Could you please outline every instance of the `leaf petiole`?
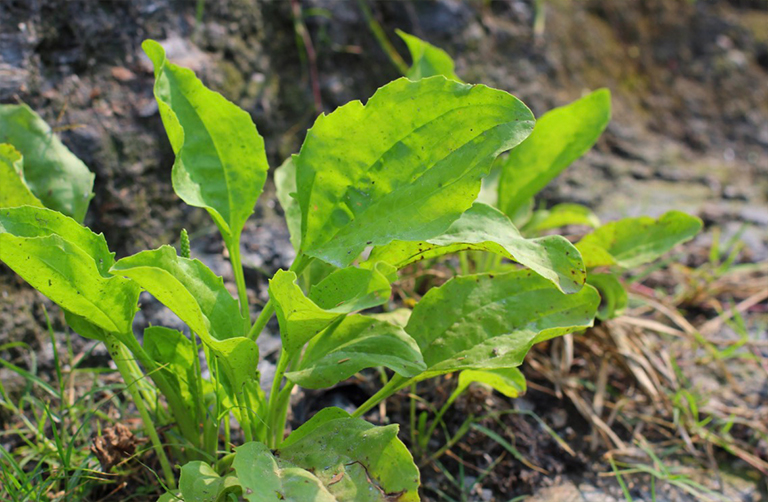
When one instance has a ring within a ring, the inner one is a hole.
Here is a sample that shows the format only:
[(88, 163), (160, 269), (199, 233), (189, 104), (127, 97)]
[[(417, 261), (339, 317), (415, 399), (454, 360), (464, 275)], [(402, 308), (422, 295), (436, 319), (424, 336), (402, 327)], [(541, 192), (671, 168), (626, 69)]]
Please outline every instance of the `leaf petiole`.
[(269, 320), (275, 312), (275, 308), (271, 299), (267, 301), (267, 302), (248, 333), (248, 338), (252, 340), (256, 341)]
[(278, 408), (280, 385), (291, 358), (287, 351), (283, 349), (281, 351), (270, 393), (268, 408), (268, 423), (271, 429), (268, 432), (269, 447), (276, 448), (277, 433), (274, 429), (276, 422), (275, 418), (278, 412)]
[(144, 404), (144, 400), (141, 395), (137, 386), (137, 380), (133, 379), (132, 371), (130, 367), (127, 363), (132, 359), (131, 355), (126, 346), (121, 343), (112, 335), (108, 335), (107, 342), (110, 353), (117, 354), (112, 358), (126, 385), (126, 389), (131, 396), (142, 420), (146, 434), (148, 435), (161, 466), (166, 482), (171, 489), (175, 489), (175, 478), (169, 461), (166, 455), (153, 422)]
[(359, 407), (356, 410), (352, 415), (352, 417), (359, 418), (383, 400), (389, 397), (398, 391), (412, 383), (412, 380), (407, 380), (399, 375), (395, 374), (391, 380)]
[(445, 413), (466, 388), (458, 386), (449, 397), (435, 416), (429, 428), (423, 437), (419, 438), (419, 443), (422, 449), (426, 449), (430, 439), (434, 433), (435, 429), (440, 423)]
[(276, 422), (273, 428), (275, 432), (275, 447), (279, 447), (282, 442), (283, 438), (281, 437), (285, 429), (291, 393), (295, 385), (293, 382), (287, 381), (285, 386), (280, 391), (278, 395), (277, 406), (279, 413), (275, 418)]
[(182, 436), (196, 447), (200, 447), (200, 442), (199, 431), (192, 416), (187, 412), (182, 400), (179, 395), (170, 384), (154, 359), (150, 357), (132, 334), (127, 334), (119, 338), (120, 346), (124, 345), (143, 366), (152, 380), (166, 399), (168, 405), (171, 409)]
[(240, 253), (240, 240), (239, 235), (232, 238), (232, 242), (227, 241), (227, 247), (237, 287), (241, 313), (245, 320), (246, 329), (251, 330), (249, 305), (242, 263)]

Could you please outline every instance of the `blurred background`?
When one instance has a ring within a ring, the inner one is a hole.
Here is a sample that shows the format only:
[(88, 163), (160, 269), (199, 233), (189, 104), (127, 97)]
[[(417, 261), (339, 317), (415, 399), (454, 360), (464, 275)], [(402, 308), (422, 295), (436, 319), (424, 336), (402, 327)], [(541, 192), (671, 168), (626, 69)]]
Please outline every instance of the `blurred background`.
[[(456, 60), (456, 72), (465, 82), (481, 83), (511, 92), (523, 100), (537, 116), (601, 87), (611, 88), (614, 118), (594, 150), (578, 161), (542, 194), (545, 203), (576, 202), (588, 205), (604, 220), (643, 214), (655, 216), (674, 208), (703, 218), (707, 229), (678, 259), (692, 269), (712, 259), (711, 250), (721, 242), (737, 248), (733, 264), (758, 264), (768, 259), (768, 0), (529, 0), (485, 1), (429, 0), (414, 1), (334, 0), (0, 0), (0, 103), (26, 102), (52, 125), (70, 149), (96, 173), (95, 197), (85, 224), (104, 234), (118, 257), (178, 240), (180, 228), (196, 229), (192, 250), (227, 279), (232, 275), (205, 211), (185, 206), (174, 196), (169, 179), (173, 158), (152, 93), (152, 67), (139, 46), (146, 37), (160, 41), (173, 62), (194, 69), (204, 82), (249, 112), (265, 139), (272, 168), (296, 151), (317, 115), (355, 99), (366, 100), (381, 86), (401, 75), (397, 65), (409, 54), (394, 30), (401, 29), (446, 50)], [(603, 488), (596, 472), (607, 469), (598, 454), (568, 456), (529, 422), (512, 426), (530, 457), (548, 473), (508, 465), (487, 478), (485, 487), (465, 496), (475, 500), (505, 500), (521, 494), (540, 493), (541, 500), (566, 500), (566, 495), (540, 491), (569, 482), (580, 489), (569, 500), (613, 500), (623, 492)], [(244, 236), (244, 263), (253, 295), (266, 299), (266, 277), (290, 264), (293, 252), (272, 191), (269, 186)], [(39, 352), (36, 363), (43, 369), (52, 357), (39, 297), (5, 269), (0, 270), (0, 343), (22, 341)], [(768, 420), (768, 365), (763, 361), (739, 396), (720, 397), (726, 407), (748, 410), (747, 442), (765, 462), (768, 448), (763, 431)], [(591, 430), (588, 417), (571, 424), (569, 416), (586, 415), (576, 399), (558, 392), (529, 406), (565, 435)], [(733, 470), (749, 482), (731, 482), (726, 500), (761, 500), (760, 475), (751, 475), (754, 465), (735, 454)], [(446, 478), (446, 472), (455, 477), (464, 464), (450, 459), (445, 471), (433, 465), (421, 469), (432, 495), (458, 492)], [(696, 275), (673, 275), (676, 282), (690, 288), (681, 305), (695, 315), (710, 295)], [(733, 302), (767, 285), (765, 274), (757, 279), (734, 279), (723, 290)], [(756, 332), (766, 340), (764, 303), (748, 306), (764, 317)], [(617, 363), (616, 379), (633, 379), (631, 367)], [(468, 453), (470, 464), (483, 467), (482, 452)], [(674, 410), (651, 407), (648, 413), (670, 418)], [(584, 381), (596, 380), (595, 368), (585, 363)], [(4, 372), (4, 384), (13, 389), (15, 374)], [(92, 367), (102, 363), (97, 351), (88, 353)], [(30, 358), (25, 351), (10, 351), (8, 357)], [(153, 319), (142, 322), (163, 323), (160, 308)], [(565, 417), (551, 414), (554, 407), (567, 410)], [(683, 490), (668, 499), (687, 500)], [(590, 352), (598, 365), (603, 352)], [(618, 395), (631, 389), (617, 384)], [(541, 365), (540, 381), (548, 381)]]

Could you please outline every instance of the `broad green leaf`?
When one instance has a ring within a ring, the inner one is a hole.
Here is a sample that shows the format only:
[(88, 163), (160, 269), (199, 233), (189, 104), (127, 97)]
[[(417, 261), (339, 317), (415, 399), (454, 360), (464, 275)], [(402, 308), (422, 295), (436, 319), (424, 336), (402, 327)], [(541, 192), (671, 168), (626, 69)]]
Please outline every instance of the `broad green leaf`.
[(44, 207), (38, 198), (33, 195), (26, 183), (23, 172), (23, 163), (21, 154), (12, 146), (8, 144), (0, 144), (0, 207), (16, 207), (26, 205), (40, 207)]
[(515, 225), (519, 227), (525, 227), (534, 216), (534, 212), (535, 202), (533, 197), (531, 197), (517, 208), (514, 213), (508, 215)]
[(339, 268), (320, 260), (312, 260), (302, 273), (303, 279), (307, 285), (311, 286), (317, 284)]
[(269, 282), (269, 295), (275, 306), (276, 315), (280, 328), (283, 349), (291, 353), (296, 353), (308, 341), (345, 314), (342, 313), (328, 312), (316, 305), (313, 301), (306, 297), (301, 289), (296, 283), (296, 275), (291, 271), (279, 270)]
[(312, 288), (308, 298), (297, 284), (297, 278), (294, 272), (278, 271), (269, 283), (270, 298), (274, 302), (284, 349), (290, 352), (296, 352), (307, 342), (333, 323), (348, 313), (383, 304), (388, 300), (391, 292), (390, 280), (395, 278), (395, 269), (386, 263), (380, 263), (368, 268), (350, 267), (333, 271)]
[(297, 369), (286, 374), (288, 379), (306, 388), (316, 389), (329, 387), (350, 377), (362, 369), (379, 366), (384, 366), (405, 377), (414, 377), (426, 369), (417, 344), (403, 329), (387, 322), (359, 315), (345, 317), (339, 324), (333, 324), (309, 342), (304, 355)]
[[(243, 424), (243, 413), (247, 413), (252, 417), (264, 417), (265, 407), (264, 393), (259, 387), (257, 366), (259, 358), (259, 350), (256, 342), (244, 337), (237, 337), (221, 341), (213, 339), (206, 340), (201, 334), (201, 338), (213, 354), (216, 366), (219, 370), (216, 376), (224, 390), (231, 410), (239, 422)], [(214, 364), (209, 356), (209, 366)], [(222, 405), (226, 401), (222, 399)]]
[(197, 384), (198, 373), (195, 359), (199, 357), (195, 351), (193, 343), (179, 331), (164, 327), (155, 326), (144, 329), (143, 346), (149, 356), (163, 366), (162, 370), (165, 374), (166, 379), (172, 382), (188, 409), (189, 413), (196, 414), (200, 402), (204, 396), (199, 395)]
[(610, 120), (611, 111), (610, 92), (606, 89), (600, 89), (568, 105), (553, 110), (540, 117), (532, 134), (519, 147), (515, 148), (501, 164), (502, 170), (499, 185), (499, 208), (506, 214), (511, 216), (524, 204), (542, 189), (562, 171), (591, 148), (600, 136)]
[(577, 243), (577, 247), (582, 255), (585, 262), (585, 266), (590, 269), (602, 266), (606, 266), (617, 265), (615, 258), (611, 255), (609, 251), (600, 245), (587, 242), (585, 243)]
[(412, 80), (418, 80), (424, 78), (441, 75), (448, 79), (462, 82), (454, 72), (454, 63), (452, 59), (445, 51), (414, 36), (406, 33), (400, 30), (395, 31), (403, 40), (406, 44), (411, 55), (412, 60), (412, 64), (405, 76)]
[(287, 461), (274, 456), (267, 446), (258, 442), (249, 442), (235, 449), (235, 454), (233, 465), (244, 492), (243, 497), (250, 502), (275, 502), (279, 501), (300, 502), (310, 501), (317, 502), (336, 502), (337, 500), (326, 488), (315, 475)]
[(405, 329), (418, 343), (428, 369), (419, 379), (465, 369), (495, 369), (519, 366), (531, 346), (538, 342), (591, 326), (600, 300), (597, 290), (587, 285), (577, 293), (565, 295), (544, 279), (523, 270), (506, 273), (457, 277), (438, 288), (431, 289), (415, 307)]
[(216, 356), (232, 386), (232, 392), (244, 393), (244, 387), (255, 378), (258, 359), (258, 347), (253, 341), (245, 337), (245, 326), (237, 302), (224, 287), (222, 278), (217, 276), (201, 262), (177, 256), (175, 248), (163, 246), (158, 249), (139, 253), (119, 260), (110, 271), (128, 277), (140, 285), (171, 310), (194, 331)]
[(202, 336), (211, 335), (221, 340), (244, 335), (244, 324), (237, 302), (224, 286), (222, 278), (215, 275), (208, 267), (198, 260), (179, 257), (173, 247), (165, 245), (155, 250), (147, 250), (122, 259), (113, 265), (111, 272), (133, 279), (174, 312), (195, 332)]
[(511, 398), (518, 397), (526, 392), (526, 381), (524, 376), (520, 370), (515, 367), (484, 370), (464, 370), (459, 375), (457, 393), (461, 393), (473, 383), (478, 383), (487, 385), (504, 395)]
[(288, 157), (274, 172), (274, 181), (276, 188), (276, 194), (280, 204), (283, 209), (290, 236), (291, 243), (297, 252), (301, 246), (301, 209), (297, 200), (296, 173), (296, 168), (292, 158)]
[(702, 224), (701, 219), (676, 211), (669, 211), (656, 220), (650, 217), (627, 218), (603, 225), (580, 240), (576, 246), (582, 253), (587, 268), (616, 265), (626, 268), (632, 268), (657, 259), (678, 244), (690, 240), (701, 230)]
[(601, 303), (597, 313), (597, 317), (602, 320), (606, 320), (614, 318), (622, 314), (628, 303), (627, 292), (615, 274), (609, 273), (599, 274), (589, 273), (587, 282), (598, 290), (601, 297)]
[(3, 232), (0, 236), (0, 259), (35, 288), (66, 310), (82, 317), (109, 332), (124, 334), (130, 333), (132, 320), (137, 310), (139, 288), (130, 281), (116, 277), (106, 279), (99, 274), (91, 257), (74, 245), (57, 235), (30, 238), (14, 236)]
[(31, 191), (46, 207), (60, 212), (82, 223), (92, 196), (94, 176), (83, 162), (72, 153), (59, 139), (44, 120), (25, 104), (15, 105), (0, 105), (0, 143), (10, 143), (24, 156), (24, 175), (27, 185)]
[(263, 189), (268, 169), (263, 138), (259, 135), (250, 115), (217, 93), (207, 89), (191, 70), (167, 62), (164, 49), (153, 40), (147, 40), (141, 45), (154, 64), (156, 78), (154, 92), (165, 128), (176, 157), (172, 174), (174, 190), (189, 205), (206, 208), (228, 242), (237, 241), (247, 219), (253, 212), (256, 201)]
[(299, 154), (293, 158), (297, 171), (297, 189), (302, 215), (302, 252), (341, 267), (349, 266), (367, 245), (380, 246), (395, 240), (425, 240), (441, 234), (470, 207), (493, 160), (498, 154), (515, 146), (527, 137), (533, 127), (533, 116), (524, 104), (509, 94), (480, 85), (464, 85), (438, 76), (416, 81), (401, 78), (379, 89), (365, 106), (359, 101), (351, 102), (328, 115), (321, 115), (309, 131)]
[(26, 206), (15, 208), (0, 209), (0, 259), (31, 285), (63, 308), (107, 331), (122, 335), (131, 334), (132, 321), (137, 310), (139, 286), (125, 279), (109, 276), (105, 270), (113, 259), (102, 236), (93, 233), (70, 218), (48, 209)]
[(288, 437), (284, 439), (280, 446), (286, 448), (313, 434), (316, 429), (322, 425), (328, 422), (340, 419), (346, 419), (350, 417), (349, 413), (337, 407), (328, 407), (322, 409), (314, 415), (311, 419), (307, 421), (291, 433)]
[[(324, 409), (293, 433), (300, 436), (297, 440), (287, 439), (283, 446), (276, 450), (275, 456), (313, 473), (338, 501), (366, 502), (396, 500), (404, 502), (418, 501), (419, 473), (408, 450), (397, 437), (398, 425), (376, 427), (361, 419), (341, 416), (338, 410)], [(302, 432), (303, 427), (310, 429), (308, 433)]]
[(76, 333), (81, 336), (86, 338), (103, 342), (106, 342), (109, 334), (102, 328), (90, 322), (83, 317), (72, 313), (63, 309), (63, 311), (67, 325)]
[(23, 155), (11, 145), (6, 143), (0, 143), (0, 161), (7, 164), (14, 173), (26, 184), (23, 173)]
[(0, 210), (0, 232), (6, 232), (17, 236), (30, 238), (57, 235), (81, 249), (93, 259), (99, 274), (106, 278), (113, 277), (109, 270), (114, 263), (114, 253), (110, 252), (103, 234), (96, 234), (73, 219), (53, 210), (33, 207), (20, 207)]
[(311, 288), (308, 298), (321, 308), (330, 312), (347, 313), (366, 309), (386, 303), (391, 295), (391, 282), (397, 279), (396, 270), (393, 266), (386, 263), (376, 263), (370, 268), (347, 267), (333, 272)]
[(590, 209), (582, 205), (577, 204), (563, 203), (555, 206), (549, 209), (540, 210), (535, 212), (532, 218), (525, 226), (522, 230), (527, 234), (535, 234), (549, 230), (563, 227), (569, 225), (580, 225), (595, 228), (600, 227), (600, 220)]
[(227, 493), (238, 494), (241, 492), (241, 488), (235, 477), (231, 476), (222, 477), (211, 468), (207, 463), (200, 461), (193, 461), (185, 464), (181, 469), (181, 473), (179, 482), (179, 486), (183, 500), (187, 502), (217, 502), (226, 500)]
[(496, 209), (481, 203), (476, 203), (450, 226), (443, 234), (425, 241), (396, 241), (384, 246), (373, 249), (368, 261), (382, 261), (390, 263), (398, 268), (422, 259), (431, 258), (464, 250), (479, 250), (495, 253), (523, 264), (550, 281), (564, 292), (572, 293), (580, 290), (586, 279), (586, 273), (579, 252), (568, 240), (560, 236), (550, 236), (533, 239), (524, 238), (506, 215)]
[(412, 312), (409, 308), (398, 308), (388, 312), (368, 314), (369, 316), (379, 320), (387, 322), (396, 326), (402, 327), (404, 328), (407, 324)]

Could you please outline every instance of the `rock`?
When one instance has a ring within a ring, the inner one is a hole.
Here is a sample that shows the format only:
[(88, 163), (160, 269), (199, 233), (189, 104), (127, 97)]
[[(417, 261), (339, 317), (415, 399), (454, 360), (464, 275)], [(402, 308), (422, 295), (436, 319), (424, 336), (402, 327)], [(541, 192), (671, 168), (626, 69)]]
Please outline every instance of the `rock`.
[(763, 207), (753, 206), (747, 206), (742, 209), (740, 213), (740, 217), (745, 221), (757, 224), (764, 227), (768, 227), (768, 207), (762, 206)]
[(746, 194), (741, 188), (732, 185), (728, 185), (723, 188), (722, 193), (723, 198), (727, 200), (739, 200), (744, 201), (748, 200), (748, 196)]
[(442, 36), (449, 37), (456, 33), (461, 31), (471, 20), (473, 16), (473, 12), (466, 3), (456, 0), (439, 0), (432, 2), (420, 2), (416, 3), (416, 7), (421, 25), (424, 30), (438, 34)]
[(620, 502), (620, 500), (606, 493), (601, 489), (583, 482), (577, 486), (573, 481), (568, 480), (562, 484), (542, 489), (531, 497), (527, 499), (527, 502), (549, 502), (553, 501), (564, 502)]
[(22, 29), (17, 33), (0, 33), (0, 101), (10, 100), (20, 89), (28, 90), (28, 83), (32, 76), (29, 66), (34, 57), (29, 37), (25, 36)]
[(117, 80), (121, 82), (128, 82), (133, 80), (137, 77), (133, 72), (128, 69), (120, 66), (116, 66), (111, 69), (111, 73), (113, 77)]

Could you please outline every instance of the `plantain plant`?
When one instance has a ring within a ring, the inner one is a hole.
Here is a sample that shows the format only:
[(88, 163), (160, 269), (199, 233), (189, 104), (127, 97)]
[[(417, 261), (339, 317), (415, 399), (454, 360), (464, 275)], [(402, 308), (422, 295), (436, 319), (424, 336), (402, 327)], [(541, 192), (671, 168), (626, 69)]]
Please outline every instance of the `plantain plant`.
[[(590, 327), (601, 305), (599, 291), (614, 291), (615, 271), (589, 277), (586, 271), (598, 267), (634, 267), (696, 233), (699, 220), (677, 213), (655, 221), (642, 219), (605, 225), (574, 245), (562, 236), (537, 234), (573, 220), (594, 222), (594, 216), (583, 208), (558, 208), (525, 216), (531, 198), (568, 164), (591, 147), (608, 121), (609, 97), (606, 90), (542, 117), (535, 130), (533, 114), (520, 100), (501, 90), (458, 82), (449, 56), (438, 49), (403, 33), (415, 60), (411, 74), (383, 86), (364, 104), (355, 100), (316, 120), (299, 151), (273, 173), (297, 257), (288, 270), (279, 270), (269, 281), (269, 301), (252, 323), (240, 254), (240, 236), (266, 181), (268, 169), (264, 142), (248, 114), (202, 84), (190, 70), (169, 63), (160, 44), (148, 40), (142, 45), (155, 67), (154, 93), (175, 158), (172, 174), (173, 190), (189, 205), (205, 208), (222, 234), (233, 268), (238, 295), (235, 299), (210, 269), (189, 255), (189, 238), (183, 233), (181, 252), (168, 245), (116, 260), (103, 238), (82, 225), (94, 178), (27, 106), (0, 106), (0, 179), (4, 180), (0, 194), (0, 260), (62, 308), (69, 326), (80, 335), (105, 343), (136, 404), (160, 462), (168, 490), (163, 500), (211, 501), (222, 500), (418, 500), (419, 472), (394, 425), (376, 427), (362, 418), (366, 412), (395, 393), (425, 379), (458, 371), (463, 389), (472, 382), (486, 382), (513, 395), (524, 390), (526, 383), (517, 369), (533, 344)], [(478, 273), (464, 273), (429, 291), (399, 322), (374, 310), (388, 303), (400, 269), (419, 260), (430, 260), (466, 250), (491, 257)], [(333, 386), (366, 368), (388, 368), (385, 384), (351, 415), (335, 407), (322, 410), (286, 438), (284, 432), (293, 387), (316, 389)], [(158, 326), (135, 335), (132, 325), (141, 290), (149, 292), (189, 326), (186, 333)], [(282, 345), (270, 394), (261, 391), (258, 339), (272, 315), (277, 317)], [(477, 201), (484, 180), (494, 167), (501, 170), (496, 207)], [(245, 443), (233, 448), (230, 427), (232, 416), (239, 424)], [(182, 466), (178, 485), (167, 453)], [(165, 445), (155, 431), (161, 426), (169, 426)], [(202, 372), (201, 354), (211, 371)], [(523, 221), (524, 233), (512, 221)]]

